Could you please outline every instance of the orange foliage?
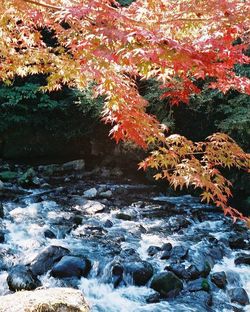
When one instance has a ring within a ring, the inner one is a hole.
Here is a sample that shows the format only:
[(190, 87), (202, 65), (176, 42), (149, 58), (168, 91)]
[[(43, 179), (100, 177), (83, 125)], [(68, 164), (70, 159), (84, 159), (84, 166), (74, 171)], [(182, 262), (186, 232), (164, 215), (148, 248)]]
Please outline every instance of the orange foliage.
[[(233, 70), (236, 63), (245, 63), (250, 60), (243, 52), (249, 44), (250, 19), (249, 21), (250, 7), (246, 1), (238, 0), (138, 0), (126, 8), (122, 8), (115, 0), (3, 0), (0, 4), (0, 31), (1, 35), (0, 48), (0, 78), (8, 84), (17, 75), (23, 76), (42, 73), (48, 76), (48, 84), (44, 89), (51, 90), (60, 89), (63, 84), (82, 89), (94, 82), (96, 95), (102, 95), (106, 98), (102, 117), (105, 122), (113, 125), (111, 134), (117, 142), (121, 140), (130, 140), (144, 148), (154, 145), (155, 149), (140, 166), (144, 168), (150, 167), (160, 169), (155, 178), (165, 178), (175, 187), (191, 186), (203, 188), (202, 200), (213, 202), (234, 218), (246, 219), (236, 210), (228, 206), (227, 201), (230, 194), (230, 182), (223, 177), (218, 168), (235, 166), (244, 170), (249, 169), (249, 157), (226, 135), (217, 133), (208, 138), (205, 142), (194, 143), (178, 135), (165, 137), (163, 129), (155, 117), (148, 115), (145, 110), (147, 103), (140, 95), (136, 86), (136, 80), (153, 78), (159, 81), (165, 91), (163, 95), (171, 98), (172, 104), (177, 104), (181, 101), (187, 103), (191, 94), (201, 92), (193, 82), (200, 78), (214, 77), (209, 86), (226, 92), (231, 88), (250, 94), (250, 82), (247, 78), (237, 76)], [(45, 44), (41, 31), (44, 27), (50, 30), (56, 40), (53, 46)], [(241, 42), (235, 46), (231, 44), (236, 38), (241, 38)]]

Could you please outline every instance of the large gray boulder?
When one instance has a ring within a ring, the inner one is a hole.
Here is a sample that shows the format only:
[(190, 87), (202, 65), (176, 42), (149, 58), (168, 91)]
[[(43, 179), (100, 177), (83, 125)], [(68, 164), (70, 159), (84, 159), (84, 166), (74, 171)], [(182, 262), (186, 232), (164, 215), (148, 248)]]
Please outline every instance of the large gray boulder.
[(52, 268), (53, 264), (57, 262), (64, 256), (68, 255), (70, 253), (69, 250), (63, 247), (59, 246), (55, 246), (51, 245), (40, 252), (31, 263), (30, 265), (30, 269), (35, 276), (44, 274), (45, 273)]
[(4, 296), (0, 296), (0, 312), (90, 312), (89, 308), (81, 292), (77, 290), (69, 288), (53, 288), (49, 289), (38, 289), (34, 291), (24, 291), (18, 292), (14, 294)]

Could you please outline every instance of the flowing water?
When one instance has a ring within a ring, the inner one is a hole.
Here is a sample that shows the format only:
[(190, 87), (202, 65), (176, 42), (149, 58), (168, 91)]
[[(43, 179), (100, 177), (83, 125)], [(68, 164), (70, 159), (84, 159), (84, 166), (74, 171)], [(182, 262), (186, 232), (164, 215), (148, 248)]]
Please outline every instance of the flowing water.
[[(250, 311), (250, 305), (242, 306), (235, 303), (231, 304), (228, 294), (229, 289), (235, 287), (243, 287), (250, 296), (250, 267), (245, 265), (235, 266), (234, 259), (241, 250), (232, 250), (227, 243), (229, 237), (236, 230), (236, 226), (242, 230), (242, 224), (233, 225), (231, 221), (215, 209), (206, 205), (201, 205), (197, 199), (189, 195), (174, 197), (170, 197), (163, 194), (153, 186), (124, 181), (119, 183), (96, 181), (90, 179), (86, 181), (74, 181), (51, 186), (44, 190), (40, 188), (27, 190), (30, 193), (18, 195), (15, 200), (8, 198), (3, 200), (4, 214), (2, 226), (5, 232), (5, 238), (4, 243), (0, 244), (0, 296), (10, 293), (6, 280), (10, 268), (17, 264), (28, 264), (47, 246), (53, 245), (67, 247), (72, 254), (86, 256), (92, 262), (92, 268), (88, 276), (75, 280), (58, 279), (50, 276), (50, 271), (39, 277), (44, 287), (64, 286), (71, 285), (80, 289), (89, 303), (93, 312), (124, 312), (147, 311), (152, 312), (173, 311), (177, 312), (206, 311), (224, 312), (228, 311)], [(165, 243), (170, 243), (174, 246), (183, 246), (188, 249), (188, 257), (181, 262), (187, 267), (191, 261), (201, 261), (200, 252), (212, 243), (216, 246), (220, 244), (224, 246), (222, 258), (216, 260), (211, 273), (225, 271), (228, 281), (226, 291), (216, 288), (212, 289), (213, 305), (209, 306), (202, 303), (194, 296), (188, 292), (187, 282), (184, 282), (184, 291), (177, 297), (170, 299), (161, 299), (153, 303), (147, 303), (147, 299), (156, 292), (150, 288), (150, 281), (144, 286), (135, 286), (130, 275), (123, 276), (123, 282), (119, 287), (115, 287), (110, 281), (110, 264), (118, 257), (122, 250), (132, 249), (138, 253), (141, 259), (152, 264), (155, 273), (163, 271), (166, 266), (171, 263), (171, 259), (167, 260), (160, 260), (162, 253), (158, 252), (153, 256), (148, 256), (148, 247), (153, 246), (161, 246)], [(112, 197), (90, 200), (106, 205), (104, 210), (93, 213), (84, 213), (80, 210), (83, 191), (91, 187), (111, 191)], [(50, 230), (56, 235), (53, 239), (44, 236), (46, 230)], [(76, 222), (76, 215), (81, 218), (81, 222)], [(244, 249), (243, 253), (250, 253)]]

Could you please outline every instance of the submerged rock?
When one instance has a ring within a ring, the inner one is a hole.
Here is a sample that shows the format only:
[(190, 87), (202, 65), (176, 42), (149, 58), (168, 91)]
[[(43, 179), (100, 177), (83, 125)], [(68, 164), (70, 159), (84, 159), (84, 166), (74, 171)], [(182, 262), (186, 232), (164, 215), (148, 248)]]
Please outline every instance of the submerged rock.
[(10, 290), (14, 291), (27, 290), (33, 290), (41, 285), (40, 281), (33, 274), (31, 270), (27, 267), (23, 265), (17, 265), (12, 268), (11, 269), (7, 278), (7, 282)]
[(89, 272), (91, 268), (91, 262), (86, 258), (79, 257), (75, 256), (63, 256), (60, 261), (54, 265), (51, 271), (51, 276), (59, 278), (76, 277), (81, 278), (79, 277), (84, 276), (86, 277)]
[(41, 289), (33, 291), (26, 291), (18, 292), (14, 294), (4, 296), (0, 296), (0, 312), (47, 312), (51, 311), (56, 312), (90, 312), (89, 308), (81, 292), (77, 290), (70, 288), (51, 288), (49, 289)]
[(174, 273), (170, 272), (162, 272), (154, 276), (150, 287), (157, 291), (161, 294), (162, 297), (173, 297), (179, 294), (179, 293), (183, 288), (183, 284), (182, 282)]
[(62, 257), (69, 254), (69, 250), (63, 247), (59, 246), (53, 246), (53, 245), (46, 248), (31, 262), (30, 267), (31, 270), (34, 275), (41, 275), (45, 273), (49, 270), (51, 269), (55, 262), (59, 261)]

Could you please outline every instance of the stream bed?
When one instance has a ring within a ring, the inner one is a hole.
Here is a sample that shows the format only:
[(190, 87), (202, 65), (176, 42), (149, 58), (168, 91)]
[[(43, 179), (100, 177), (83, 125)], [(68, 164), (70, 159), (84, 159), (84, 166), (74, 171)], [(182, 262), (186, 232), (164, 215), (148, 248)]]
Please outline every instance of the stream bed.
[[(14, 290), (71, 286), (82, 291), (93, 312), (131, 312), (144, 311), (155, 312), (170, 311), (181, 312), (202, 311), (228, 312), (250, 311), (249, 299), (250, 293), (250, 233), (242, 222), (233, 223), (216, 208), (200, 203), (198, 198), (189, 195), (169, 196), (157, 187), (126, 177), (117, 169), (100, 169), (89, 172), (83, 172), (71, 162), (63, 165), (47, 166), (36, 166), (32, 174), (21, 185), (16, 181), (3, 183), (0, 192), (1, 199), (0, 236), (0, 296), (10, 293)], [(24, 174), (27, 170), (26, 166), (14, 167)]]

